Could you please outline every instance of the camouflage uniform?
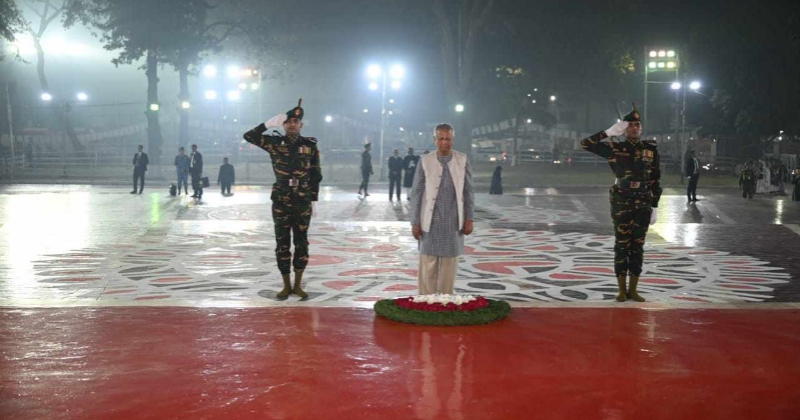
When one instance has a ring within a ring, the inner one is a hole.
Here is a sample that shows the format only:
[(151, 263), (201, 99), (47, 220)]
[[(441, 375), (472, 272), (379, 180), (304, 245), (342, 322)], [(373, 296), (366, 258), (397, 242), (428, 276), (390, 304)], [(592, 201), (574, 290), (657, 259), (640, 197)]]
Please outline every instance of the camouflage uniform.
[(742, 197), (752, 199), (755, 192), (757, 180), (756, 181), (756, 176), (752, 168), (749, 165), (744, 168), (740, 174), (739, 183), (740, 187), (742, 190)]
[[(244, 134), (244, 139), (266, 151), (270, 154), (276, 180), (271, 194), (273, 219), (277, 244), (276, 256), (280, 272), (285, 275), (290, 273), (293, 264), (295, 271), (303, 271), (307, 264), (309, 256), (307, 234), (312, 214), (312, 201), (317, 201), (319, 188), (322, 177), (319, 152), (315, 138), (298, 136), (266, 135), (262, 134), (268, 129), (262, 124)], [(290, 248), (292, 233), (294, 236), (295, 252), (293, 261)]]
[[(581, 140), (581, 148), (606, 159), (617, 179), (610, 191), (611, 214), (615, 232), (615, 261), (614, 270), (618, 278), (630, 274), (634, 286), (642, 270), (643, 258), (643, 248), (650, 221), (652, 209), (657, 207), (662, 191), (660, 184), (660, 160), (655, 141), (632, 139), (620, 142), (600, 142), (609, 137), (604, 131)], [(638, 121), (638, 112), (634, 111), (626, 117), (625, 121)], [(635, 113), (635, 119), (630, 116)]]

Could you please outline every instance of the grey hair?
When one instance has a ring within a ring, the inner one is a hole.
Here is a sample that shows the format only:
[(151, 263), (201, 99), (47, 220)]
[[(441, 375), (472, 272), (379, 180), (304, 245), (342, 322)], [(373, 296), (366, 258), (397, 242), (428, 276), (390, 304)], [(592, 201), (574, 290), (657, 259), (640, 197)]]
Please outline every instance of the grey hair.
[(440, 123), (434, 128), (433, 133), (434, 137), (436, 137), (436, 133), (439, 131), (449, 131), (455, 134), (455, 130), (450, 124), (444, 123)]

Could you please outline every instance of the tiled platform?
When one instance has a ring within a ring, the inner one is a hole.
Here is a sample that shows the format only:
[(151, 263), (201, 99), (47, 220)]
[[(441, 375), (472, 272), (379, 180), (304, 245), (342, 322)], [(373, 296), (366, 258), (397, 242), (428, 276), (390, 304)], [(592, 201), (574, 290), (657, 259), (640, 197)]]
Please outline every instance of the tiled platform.
[[(223, 197), (209, 190), (202, 203), (157, 192), (132, 197), (125, 189), (74, 187), (6, 187), (0, 197), (0, 306), (151, 305), (287, 305), (297, 301), (277, 302), (275, 295), (281, 285), (274, 259), (274, 238), (267, 190), (239, 188), (233, 197)], [(800, 244), (800, 204), (767, 197), (752, 201), (740, 200), (731, 191), (719, 190), (688, 207), (680, 195), (666, 195), (662, 201), (660, 221), (649, 234), (641, 289), (650, 301), (669, 304), (687, 302), (727, 303), (800, 301), (797, 285), (790, 280), (800, 275), (800, 261), (795, 250)], [(477, 194), (476, 233), (467, 239), (467, 252), (461, 260), (457, 289), (462, 292), (487, 294), (521, 304), (610, 300), (616, 287), (612, 269), (613, 246), (606, 194), (602, 189), (525, 191), (500, 197)], [(356, 195), (332, 188), (324, 191), (311, 227), (311, 261), (307, 274), (309, 302), (346, 306), (416, 291), (417, 251), (408, 222), (408, 202), (390, 203), (386, 194), (374, 194), (366, 200), (358, 200)]]

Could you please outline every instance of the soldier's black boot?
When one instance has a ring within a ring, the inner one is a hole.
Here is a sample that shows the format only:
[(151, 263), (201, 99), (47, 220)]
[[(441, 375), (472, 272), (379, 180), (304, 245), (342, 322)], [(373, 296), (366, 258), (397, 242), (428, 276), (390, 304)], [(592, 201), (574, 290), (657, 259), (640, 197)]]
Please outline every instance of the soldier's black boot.
[(636, 292), (637, 287), (639, 279), (639, 276), (630, 276), (630, 283), (628, 291), (627, 296), (631, 299), (638, 302), (643, 302), (646, 300)]
[(292, 293), (302, 298), (306, 298), (309, 296), (302, 290), (301, 285), (304, 270), (295, 271), (295, 280), (294, 287)]
[(277, 296), (280, 299), (285, 299), (292, 293), (291, 280), (291, 274), (282, 274), (282, 275), (284, 286), (281, 292), (278, 293)]
[(626, 293), (626, 275), (618, 275), (617, 277), (618, 289), (619, 291), (617, 296), (616, 297), (616, 301), (620, 302), (624, 302), (627, 298)]

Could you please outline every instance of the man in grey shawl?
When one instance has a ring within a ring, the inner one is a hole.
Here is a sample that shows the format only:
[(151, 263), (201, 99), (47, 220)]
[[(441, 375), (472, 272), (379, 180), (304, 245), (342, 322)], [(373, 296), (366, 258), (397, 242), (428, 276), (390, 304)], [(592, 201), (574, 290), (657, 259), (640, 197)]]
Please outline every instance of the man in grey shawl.
[(434, 130), (434, 135), (437, 151), (421, 157), (415, 174), (411, 195), (411, 220), (413, 237), (419, 241), (420, 258), (419, 269), (419, 294), (423, 295), (436, 293), (453, 294), (458, 258), (464, 249), (464, 237), (473, 232), (473, 219), (474, 197), (471, 170), (465, 154), (452, 149), (454, 134), (454, 128), (448, 124), (438, 124)]

